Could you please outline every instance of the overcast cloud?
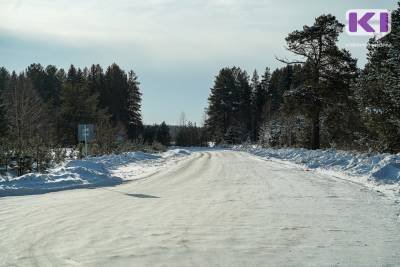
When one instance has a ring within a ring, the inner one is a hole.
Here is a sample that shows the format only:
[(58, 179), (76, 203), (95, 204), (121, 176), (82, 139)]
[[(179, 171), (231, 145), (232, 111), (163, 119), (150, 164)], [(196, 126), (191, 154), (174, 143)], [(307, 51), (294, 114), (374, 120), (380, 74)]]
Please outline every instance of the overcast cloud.
[[(257, 1), (253, 0), (150, 0), (144, 1), (112, 0), (88, 0), (84, 1), (50, 0), (0, 0), (0, 64), (10, 69), (22, 70), (31, 63), (53, 64), (64, 68), (73, 63), (78, 66), (85, 66), (97, 62), (104, 66), (116, 62), (126, 69), (135, 69), (142, 83), (144, 119), (146, 123), (165, 121), (175, 124), (181, 111), (185, 111), (189, 119), (200, 122), (214, 76), (220, 67), (236, 65), (244, 67), (251, 73), (255, 67), (261, 71), (267, 66), (274, 68), (281, 65), (274, 59), (275, 55), (283, 56), (288, 55), (284, 47), (284, 37), (291, 31), (313, 22), (314, 17), (324, 13), (333, 13), (343, 22), (346, 11), (351, 8), (395, 8), (395, 1), (391, 0), (373, 1), (369, 0), (347, 1), (330, 1), (310, 0), (306, 1), (272, 0)], [(364, 63), (365, 48), (354, 48), (350, 51)], [(341, 41), (342, 47), (345, 43), (358, 41), (362, 39), (352, 39), (344, 36)], [(166, 101), (169, 101), (169, 111), (165, 112)]]

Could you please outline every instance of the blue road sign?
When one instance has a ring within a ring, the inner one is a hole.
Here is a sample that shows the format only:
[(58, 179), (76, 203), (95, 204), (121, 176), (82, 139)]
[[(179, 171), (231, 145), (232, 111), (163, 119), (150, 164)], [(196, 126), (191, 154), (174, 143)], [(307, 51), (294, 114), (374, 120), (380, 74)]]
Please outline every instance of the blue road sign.
[(94, 125), (92, 124), (79, 124), (78, 127), (78, 141), (81, 142), (89, 142), (93, 140), (94, 138)]

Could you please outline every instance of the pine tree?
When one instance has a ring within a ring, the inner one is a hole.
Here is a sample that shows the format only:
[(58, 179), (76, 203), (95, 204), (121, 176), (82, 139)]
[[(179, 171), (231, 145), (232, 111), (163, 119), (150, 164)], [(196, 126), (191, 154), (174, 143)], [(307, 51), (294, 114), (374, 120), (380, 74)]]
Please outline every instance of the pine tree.
[[(288, 35), (286, 39), (288, 46), (288, 50), (304, 59), (290, 62), (286, 60), (280, 60), (289, 64), (303, 64), (308, 70), (310, 75), (309, 79), (305, 81), (305, 85), (300, 87), (298, 92), (292, 91), (291, 95), (298, 99), (304, 104), (303, 109), (304, 113), (312, 120), (312, 128), (311, 149), (318, 149), (320, 146), (320, 142), (321, 114), (325, 100), (324, 95), (326, 92), (326, 80), (333, 78), (332, 74), (333, 66), (337, 64), (347, 65), (346, 67), (350, 68), (354, 61), (346, 50), (341, 50), (337, 47), (338, 37), (343, 30), (344, 25), (338, 22), (334, 16), (330, 15), (322, 15), (315, 19), (315, 23), (311, 26), (304, 26), (302, 31), (295, 31)], [(306, 94), (306, 98), (312, 102), (306, 103), (298, 98), (299, 94)]]
[(255, 71), (253, 75), (252, 82), (253, 97), (252, 98), (253, 113), (252, 117), (253, 123), (253, 135), (252, 140), (256, 141), (258, 138), (261, 125), (265, 119), (265, 109), (271, 76), (269, 68), (266, 68), (261, 80), (260, 82), (257, 72)]
[(49, 88), (45, 88), (44, 83), (45, 77), (46, 75), (43, 66), (40, 64), (31, 64), (26, 70), (26, 75), (27, 75), (36, 91), (37, 91), (44, 102), (47, 102), (49, 98), (50, 90), (46, 90)]
[[(209, 106), (207, 110), (208, 117), (205, 123), (205, 125), (209, 134), (214, 137), (214, 141), (219, 142), (224, 142), (227, 136), (231, 135), (233, 129), (235, 129), (235, 133), (240, 132), (239, 136), (235, 135), (239, 140), (245, 140), (251, 136), (252, 124), (251, 116), (252, 118), (251, 100), (252, 92), (247, 73), (239, 68), (234, 67), (232, 68), (223, 68), (219, 73), (215, 80), (209, 99)], [(229, 140), (233, 140), (231, 136)]]
[(51, 109), (53, 110), (59, 106), (60, 102), (60, 94), (61, 86), (64, 80), (60, 80), (59, 72), (57, 68), (58, 67), (52, 66), (54, 65), (49, 65), (45, 68), (44, 72), (44, 76), (42, 77), (43, 81), (39, 83), (41, 83), (43, 88), (43, 92), (46, 96), (42, 98), (44, 102), (48, 104)]
[(128, 133), (129, 137), (134, 139), (138, 138), (142, 130), (143, 125), (141, 115), (141, 93), (139, 89), (139, 84), (138, 79), (136, 75), (132, 70), (128, 74), (128, 99), (127, 103), (128, 117)]
[(83, 74), (80, 70), (80, 75), (74, 65), (71, 65), (68, 71), (66, 78), (66, 82), (67, 82), (72, 85), (74, 85), (78, 83), (82, 83), (83, 81)]
[(61, 117), (64, 135), (64, 142), (71, 144), (76, 144), (77, 140), (77, 130), (78, 124), (95, 123), (105, 119), (106, 117), (104, 110), (99, 110), (98, 98), (98, 94), (92, 94), (89, 89), (87, 84), (84, 78), (83, 73), (80, 69), (76, 70), (72, 65), (69, 71), (67, 80), (64, 84), (61, 91)]
[(3, 67), (1, 67), (0, 70), (0, 138), (2, 138), (6, 133), (8, 128), (8, 124), (6, 118), (6, 107), (3, 99), (5, 90), (10, 79), (10, 75), (8, 71)]
[(252, 89), (249, 81), (249, 77), (246, 71), (242, 71), (240, 68), (236, 68), (234, 74), (237, 79), (238, 87), (234, 89), (241, 93), (239, 97), (238, 118), (241, 123), (239, 124), (241, 134), (240, 137), (240, 141), (250, 141), (252, 137), (253, 128), (252, 127), (252, 115), (253, 117), (252, 110)]
[(169, 146), (171, 141), (170, 131), (168, 126), (167, 126), (165, 122), (162, 122), (158, 129), (156, 136), (156, 141), (157, 141), (163, 145), (165, 146)]
[(0, 93), (2, 92), (6, 89), (8, 81), (10, 80), (10, 74), (6, 68), (2, 67), (0, 67)]
[(258, 137), (263, 139), (259, 142), (266, 146), (277, 146), (281, 145), (280, 140), (283, 133), (282, 125), (286, 119), (287, 115), (282, 113), (282, 107), (284, 103), (283, 98), (284, 94), (293, 86), (294, 76), (294, 70), (295, 66), (288, 65), (288, 66), (275, 70), (272, 74), (269, 74), (269, 69), (267, 69), (261, 82), (265, 92), (265, 98), (260, 125), (261, 131), (258, 132)]
[(150, 125), (144, 126), (143, 133), (143, 135), (144, 143), (150, 145), (154, 142), (156, 141), (156, 137), (159, 126), (155, 124), (154, 125)]
[(225, 80), (228, 80), (230, 70), (226, 69), (222, 69), (219, 73), (215, 80), (213, 88), (211, 88), (211, 93), (208, 99), (209, 103), (209, 107), (207, 109), (207, 118), (205, 124), (207, 130), (210, 136), (214, 136), (213, 137), (215, 141), (220, 142), (223, 140), (223, 136), (227, 129), (227, 114), (226, 104), (223, 98), (223, 91), (226, 90), (225, 84)]
[(105, 104), (101, 101), (106, 102), (102, 98), (102, 94), (104, 94), (105, 86), (105, 79), (103, 70), (99, 64), (95, 65), (93, 64), (87, 72), (88, 72), (87, 77), (87, 81), (89, 89), (91, 93), (98, 93), (99, 95), (99, 100), (103, 108), (106, 108)]
[(117, 64), (113, 64), (108, 67), (105, 74), (106, 100), (106, 105), (114, 123), (121, 122), (123, 123), (125, 127), (128, 127), (129, 118), (128, 109), (128, 101), (129, 97), (128, 93), (129, 91), (128, 86), (127, 75)]
[(6, 132), (7, 134), (8, 124), (6, 118), (6, 107), (4, 103), (3, 102), (2, 96), (0, 93), (0, 139), (5, 136)]
[(363, 142), (381, 151), (396, 152), (400, 151), (400, 65), (400, 4), (399, 2), (399, 8), (392, 13), (392, 32), (379, 40), (371, 39), (368, 48), (368, 62), (361, 74), (359, 79), (355, 87), (355, 92), (362, 117), (368, 130), (367, 137)]

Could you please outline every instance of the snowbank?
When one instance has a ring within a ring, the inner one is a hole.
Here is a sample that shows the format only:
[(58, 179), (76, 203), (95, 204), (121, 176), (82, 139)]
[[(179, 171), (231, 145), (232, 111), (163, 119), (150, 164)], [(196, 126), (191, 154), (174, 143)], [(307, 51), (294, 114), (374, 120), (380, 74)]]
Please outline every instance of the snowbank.
[(312, 150), (288, 148), (284, 149), (261, 148), (257, 146), (236, 146), (232, 149), (245, 151), (260, 157), (292, 162), (300, 165), (308, 169), (312, 169), (330, 174), (340, 178), (350, 180), (354, 182), (361, 183), (368, 187), (393, 195), (400, 196), (400, 154), (395, 155), (389, 154), (366, 154), (341, 151), (333, 149), (323, 150)]
[(61, 166), (51, 169), (47, 174), (33, 173), (10, 179), (0, 178), (0, 197), (33, 194), (38, 194), (55, 191), (78, 188), (90, 188), (102, 186), (111, 186), (121, 184), (125, 179), (115, 174), (120, 174), (116, 170), (122, 166), (135, 166), (129, 169), (129, 175), (133, 176), (144, 173), (146, 169), (156, 166), (160, 167), (170, 160), (179, 157), (189, 155), (191, 151), (180, 149), (174, 149), (163, 153), (157, 154), (151, 154), (140, 152), (130, 152), (117, 155), (110, 155), (90, 158), (83, 160), (72, 160), (67, 162)]

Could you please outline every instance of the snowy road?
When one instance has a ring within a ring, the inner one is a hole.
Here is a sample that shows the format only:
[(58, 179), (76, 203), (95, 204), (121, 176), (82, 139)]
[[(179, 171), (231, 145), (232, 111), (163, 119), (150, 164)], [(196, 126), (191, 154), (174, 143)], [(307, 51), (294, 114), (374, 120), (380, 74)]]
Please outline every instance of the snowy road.
[[(0, 266), (7, 266), (400, 266), (400, 228), (399, 207), (378, 193), (356, 184), (300, 169), (294, 166), (263, 160), (242, 152), (224, 151), (200, 151), (155, 174), (113, 187), (64, 191), (32, 196), (0, 198)], [(119, 170), (126, 175), (126, 165)]]

